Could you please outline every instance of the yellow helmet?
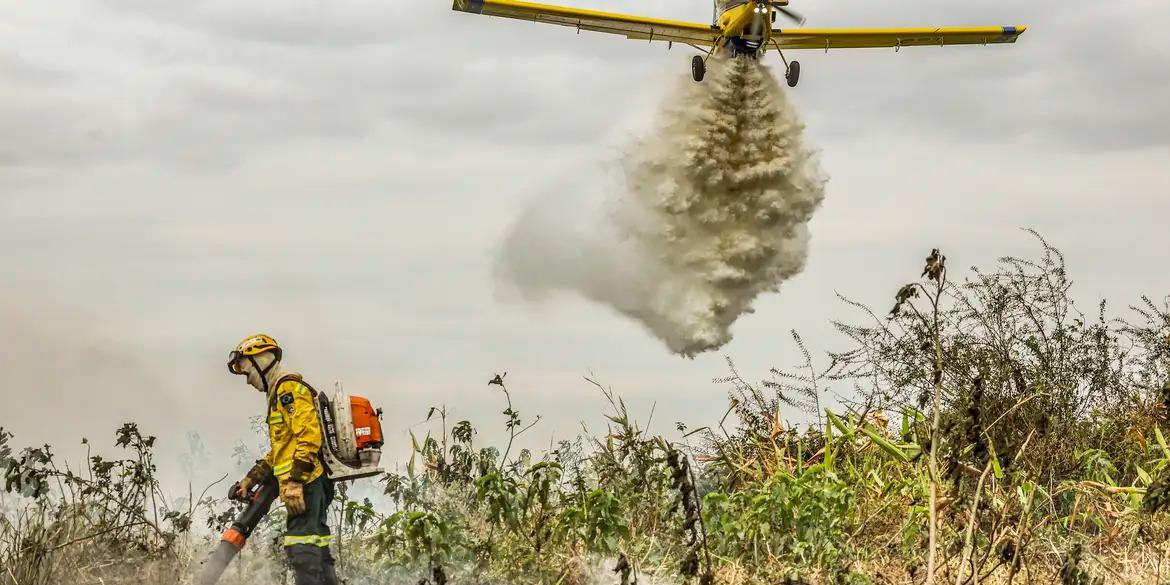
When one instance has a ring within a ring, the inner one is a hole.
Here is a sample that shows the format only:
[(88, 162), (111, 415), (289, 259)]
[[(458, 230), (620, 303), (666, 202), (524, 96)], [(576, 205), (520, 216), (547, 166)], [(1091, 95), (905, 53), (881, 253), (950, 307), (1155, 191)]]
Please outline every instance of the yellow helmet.
[(235, 374), (241, 374), (238, 363), (245, 357), (253, 357), (268, 352), (273, 352), (277, 362), (282, 359), (282, 349), (273, 338), (265, 334), (256, 334), (243, 339), (229, 355), (228, 370)]

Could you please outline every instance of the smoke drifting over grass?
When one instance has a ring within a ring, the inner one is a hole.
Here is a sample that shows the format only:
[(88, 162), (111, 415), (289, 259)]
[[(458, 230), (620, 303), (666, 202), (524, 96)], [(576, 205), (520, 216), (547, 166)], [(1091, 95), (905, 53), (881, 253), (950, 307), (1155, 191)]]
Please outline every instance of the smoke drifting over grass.
[(742, 315), (752, 311), (752, 303), (761, 293), (778, 291), (782, 283), (803, 270), (808, 250), (808, 222), (824, 198), (825, 179), (814, 152), (802, 142), (803, 126), (775, 77), (754, 59), (710, 60), (707, 79), (701, 84), (684, 77), (661, 108), (653, 131), (630, 146), (621, 165), (623, 182), (619, 195), (606, 198), (604, 213), (581, 213), (562, 197), (537, 201), (524, 212), (507, 236), (497, 260), (497, 276), (532, 301), (558, 291), (572, 291), (609, 306), (640, 322), (673, 352), (688, 357), (723, 346), (732, 339), (731, 326)]

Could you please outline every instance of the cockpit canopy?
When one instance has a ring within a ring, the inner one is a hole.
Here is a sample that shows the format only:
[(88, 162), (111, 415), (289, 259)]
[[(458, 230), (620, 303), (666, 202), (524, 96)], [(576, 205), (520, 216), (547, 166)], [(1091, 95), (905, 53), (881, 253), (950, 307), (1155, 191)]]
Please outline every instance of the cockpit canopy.
[(729, 10), (733, 8), (747, 4), (750, 0), (729, 0), (720, 4), (719, 5), (718, 12), (720, 15)]
[[(747, 4), (750, 2), (757, 2), (760, 0), (729, 0), (722, 2), (715, 0), (718, 6), (718, 10), (717, 11), (720, 15), (728, 10)], [(776, 6), (786, 6), (789, 4), (788, 0), (772, 0), (767, 3)]]

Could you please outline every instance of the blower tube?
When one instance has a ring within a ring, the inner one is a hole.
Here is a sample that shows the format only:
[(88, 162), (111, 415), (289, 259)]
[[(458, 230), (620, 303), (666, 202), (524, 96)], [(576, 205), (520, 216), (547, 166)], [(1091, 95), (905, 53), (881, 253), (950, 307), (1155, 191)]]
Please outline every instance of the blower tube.
[[(244, 546), (248, 537), (266, 515), (279, 493), (278, 483), (274, 477), (270, 479), (252, 490), (246, 497), (248, 504), (223, 534), (219, 543), (211, 555), (204, 563), (194, 582), (197, 585), (215, 585), (230, 563)], [(237, 484), (232, 491), (236, 491)]]

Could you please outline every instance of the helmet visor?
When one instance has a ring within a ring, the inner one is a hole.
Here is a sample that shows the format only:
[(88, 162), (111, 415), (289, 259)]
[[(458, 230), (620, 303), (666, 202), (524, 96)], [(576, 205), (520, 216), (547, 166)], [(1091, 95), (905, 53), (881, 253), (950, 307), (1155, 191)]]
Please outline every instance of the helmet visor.
[(227, 364), (228, 369), (231, 373), (239, 375), (244, 373), (241, 367), (243, 355), (239, 350), (234, 350), (229, 353), (229, 357)]

